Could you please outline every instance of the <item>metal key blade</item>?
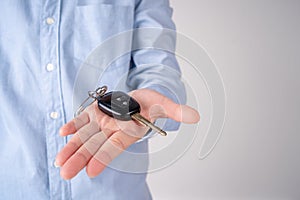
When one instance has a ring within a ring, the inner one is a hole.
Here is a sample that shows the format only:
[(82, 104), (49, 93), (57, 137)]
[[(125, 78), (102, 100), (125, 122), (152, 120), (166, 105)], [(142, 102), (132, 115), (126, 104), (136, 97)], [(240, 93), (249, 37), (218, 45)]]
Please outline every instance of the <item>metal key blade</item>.
[(153, 130), (157, 132), (163, 136), (166, 136), (167, 134), (166, 132), (153, 124), (141, 115), (139, 114), (141, 113), (136, 113), (131, 115), (132, 119), (133, 119), (142, 124), (146, 126), (147, 126)]

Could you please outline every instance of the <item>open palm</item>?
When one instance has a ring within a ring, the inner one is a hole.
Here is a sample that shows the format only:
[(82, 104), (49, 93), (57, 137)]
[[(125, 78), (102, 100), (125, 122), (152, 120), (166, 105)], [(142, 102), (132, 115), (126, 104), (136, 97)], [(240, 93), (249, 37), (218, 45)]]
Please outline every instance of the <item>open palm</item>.
[[(99, 110), (96, 103), (94, 103), (85, 109), (85, 111), (71, 121), (61, 127), (60, 133), (63, 137), (74, 133), (74, 135), (66, 145), (59, 153), (56, 158), (56, 165), (61, 167), (61, 176), (65, 179), (71, 179), (81, 170), (86, 166), (87, 176), (94, 177), (101, 173), (108, 164), (128, 147), (143, 137), (147, 133), (148, 128), (133, 121), (120, 121), (110, 117)], [(141, 109), (141, 114), (152, 122), (158, 118), (170, 118), (182, 123), (197, 123), (199, 120), (199, 116), (198, 112), (189, 106), (176, 104), (171, 100), (161, 94), (149, 89), (141, 89), (130, 92), (130, 95), (139, 102)]]

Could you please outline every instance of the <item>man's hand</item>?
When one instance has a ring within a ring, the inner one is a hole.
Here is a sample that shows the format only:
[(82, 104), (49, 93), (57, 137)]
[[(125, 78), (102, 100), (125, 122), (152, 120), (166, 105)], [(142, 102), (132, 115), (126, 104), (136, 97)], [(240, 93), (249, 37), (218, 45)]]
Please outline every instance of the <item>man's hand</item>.
[[(56, 157), (56, 165), (61, 167), (61, 176), (65, 179), (71, 179), (81, 170), (86, 166), (86, 171), (89, 177), (94, 177), (101, 173), (108, 164), (128, 147), (143, 137), (147, 132), (148, 128), (139, 124), (134, 121), (121, 121), (113, 119), (99, 110), (96, 103), (94, 103), (84, 110), (85, 111), (68, 123), (61, 127), (60, 131), (60, 135), (63, 136), (74, 134), (71, 139)], [(139, 89), (130, 93), (131, 96), (138, 101), (141, 107), (141, 115), (142, 115), (152, 121), (158, 118), (170, 118), (182, 123), (197, 123), (199, 120), (199, 116), (198, 112), (189, 106), (177, 104), (164, 96), (152, 90), (146, 89)]]

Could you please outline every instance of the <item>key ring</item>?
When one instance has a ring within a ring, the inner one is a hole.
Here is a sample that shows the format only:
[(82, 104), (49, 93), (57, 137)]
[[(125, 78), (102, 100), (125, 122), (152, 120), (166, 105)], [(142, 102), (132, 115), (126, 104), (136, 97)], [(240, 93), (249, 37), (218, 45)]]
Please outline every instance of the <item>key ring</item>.
[[(88, 91), (88, 96), (81, 104), (77, 110), (74, 115), (74, 117), (76, 117), (83, 112), (85, 108), (94, 103), (97, 99), (97, 98), (102, 96), (106, 93), (107, 89), (107, 86), (103, 86), (98, 88), (94, 91)], [(93, 101), (89, 103), (87, 103), (89, 99), (93, 99)]]

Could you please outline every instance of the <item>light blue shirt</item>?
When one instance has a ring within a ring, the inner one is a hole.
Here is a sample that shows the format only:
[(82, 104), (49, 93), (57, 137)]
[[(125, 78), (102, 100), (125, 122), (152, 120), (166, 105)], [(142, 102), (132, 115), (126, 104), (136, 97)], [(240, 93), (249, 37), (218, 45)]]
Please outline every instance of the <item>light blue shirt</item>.
[[(68, 138), (59, 136), (58, 132), (59, 128), (73, 117), (73, 95), (74, 85), (80, 66), (94, 48), (113, 35), (133, 28), (152, 27), (175, 29), (174, 25), (171, 19), (172, 11), (167, 0), (54, 0), (0, 0), (0, 7), (0, 176), (0, 199), (8, 200), (13, 199), (23, 199), (36, 200), (53, 199), (57, 200), (70, 199), (134, 199), (143, 200), (152, 198), (145, 180), (147, 173), (127, 173), (108, 167), (96, 178), (90, 179), (83, 169), (73, 180), (65, 181), (60, 177), (59, 168), (55, 168), (54, 161), (57, 154), (67, 142)], [(116, 77), (127, 75), (126, 85), (131, 89), (144, 88), (152, 88), (172, 98), (176, 101), (185, 102), (184, 87), (180, 81), (180, 71), (174, 56), (166, 52), (155, 50), (141, 50), (124, 57), (120, 63), (116, 63), (116, 70), (112, 70), (100, 81), (100, 85), (108, 85), (110, 89), (116, 89)], [(128, 160), (122, 154), (118, 158), (118, 165), (132, 165), (147, 169), (148, 163), (148, 155), (140, 159)], [(128, 151), (139, 153), (148, 153), (148, 143), (145, 139), (129, 147)], [(179, 73), (169, 74), (164, 74), (164, 65), (170, 66)], [(178, 125), (172, 125), (168, 129), (176, 129)], [(179, 98), (175, 98), (174, 91)], [(159, 67), (150, 67), (155, 65)]]

